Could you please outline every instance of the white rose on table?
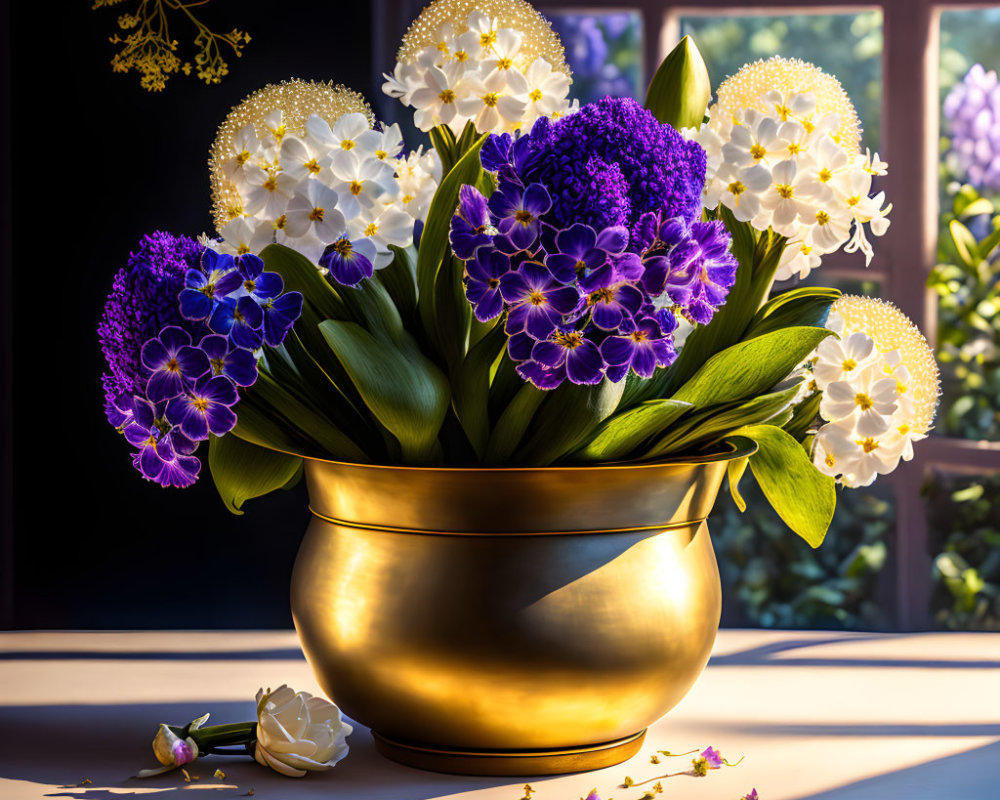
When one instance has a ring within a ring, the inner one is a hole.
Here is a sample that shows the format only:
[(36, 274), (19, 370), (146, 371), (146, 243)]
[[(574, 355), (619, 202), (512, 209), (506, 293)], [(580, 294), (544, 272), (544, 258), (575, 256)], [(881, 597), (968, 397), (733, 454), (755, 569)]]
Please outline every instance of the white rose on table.
[(302, 777), (309, 771), (329, 770), (350, 752), (345, 739), (353, 732), (352, 726), (343, 721), (339, 708), (333, 703), (305, 692), (297, 692), (283, 685), (274, 691), (259, 690), (256, 695), (258, 720), (255, 759), (260, 763), (290, 777)]

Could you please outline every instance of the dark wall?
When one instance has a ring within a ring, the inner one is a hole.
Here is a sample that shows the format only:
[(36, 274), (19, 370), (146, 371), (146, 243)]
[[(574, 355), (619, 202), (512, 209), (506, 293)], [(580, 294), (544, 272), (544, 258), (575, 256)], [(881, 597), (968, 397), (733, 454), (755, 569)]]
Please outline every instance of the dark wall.
[[(13, 10), (13, 402), (13, 626), (23, 628), (222, 627), (281, 627), (289, 625), (288, 586), (292, 562), (308, 516), (302, 488), (249, 503), (246, 516), (230, 516), (216, 495), (206, 465), (198, 485), (185, 491), (163, 489), (143, 480), (131, 465), (126, 444), (104, 420), (99, 378), (103, 363), (94, 331), (112, 278), (142, 235), (157, 228), (192, 235), (211, 230), (206, 158), (216, 128), (230, 108), (254, 89), (285, 78), (334, 79), (375, 98), (369, 3), (217, 0), (197, 10), (224, 31), (236, 26), (253, 36), (243, 58), (230, 60), (230, 73), (220, 85), (206, 86), (192, 77), (173, 77), (161, 94), (140, 90), (137, 76), (113, 74), (109, 65), (117, 9), (91, 11), (89, 2), (51, 4), (19, 1)], [(193, 36), (180, 20), (172, 34), (185, 46)]]

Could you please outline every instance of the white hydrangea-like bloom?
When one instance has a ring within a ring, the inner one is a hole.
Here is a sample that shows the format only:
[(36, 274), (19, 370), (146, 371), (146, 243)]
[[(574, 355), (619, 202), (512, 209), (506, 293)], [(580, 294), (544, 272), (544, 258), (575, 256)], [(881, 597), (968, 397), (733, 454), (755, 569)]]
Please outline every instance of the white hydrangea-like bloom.
[(544, 55), (537, 55), (539, 47), (525, 47), (525, 33), (501, 24), (497, 17), (473, 9), (458, 28), (449, 22), (442, 24), (427, 45), (397, 62), (392, 75), (385, 74), (384, 92), (414, 109), (414, 122), (421, 130), (428, 131), (438, 125), (447, 125), (458, 135), (470, 121), (480, 133), (498, 133), (528, 130), (539, 117), (557, 118), (572, 111), (568, 95), (571, 79), (563, 63), (554, 64)]
[(746, 66), (719, 88), (719, 101), (708, 109), (708, 121), (698, 130), (685, 131), (702, 145), (709, 157), (703, 203), (709, 210), (724, 204), (736, 217), (760, 230), (772, 229), (789, 239), (775, 276), (779, 280), (804, 276), (820, 265), (822, 256), (843, 248), (848, 252), (861, 251), (869, 264), (874, 254), (868, 235), (882, 236), (890, 223), (884, 193), (871, 194), (873, 175), (885, 175), (886, 165), (877, 155), (859, 151), (860, 130), (853, 107), (836, 80), (806, 62), (774, 58)]
[(813, 462), (819, 470), (849, 487), (868, 486), (880, 474), (892, 472), (901, 460), (913, 459), (913, 443), (926, 438), (933, 421), (939, 389), (937, 368), (927, 342), (907, 318), (893, 306), (871, 298), (844, 296), (833, 305), (827, 326), (839, 336), (826, 338), (809, 359), (813, 376), (808, 385), (812, 391), (821, 391), (820, 412), (823, 422), (813, 441)]
[(221, 239), (214, 247), (228, 253), (258, 252), (271, 243), (283, 243), (317, 263), (328, 245), (349, 236), (356, 251), (368, 254), (376, 270), (392, 262), (391, 246), (404, 247), (410, 245), (415, 221), (423, 219), (440, 178), (440, 163), (434, 150), (403, 154), (403, 139), (397, 124), (375, 131), (364, 113), (344, 113), (331, 124), (315, 113), (307, 118), (299, 136), (289, 130), (279, 108), (237, 131), (231, 153), (219, 165), (230, 182), (229, 191), (234, 211), (219, 231)]

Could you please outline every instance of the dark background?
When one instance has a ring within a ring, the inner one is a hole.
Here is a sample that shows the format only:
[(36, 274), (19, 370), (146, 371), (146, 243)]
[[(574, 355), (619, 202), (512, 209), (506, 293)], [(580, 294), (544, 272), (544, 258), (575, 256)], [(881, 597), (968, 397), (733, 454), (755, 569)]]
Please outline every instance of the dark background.
[[(249, 503), (245, 517), (228, 514), (216, 494), (206, 465), (197, 485), (182, 492), (145, 482), (131, 466), (128, 446), (105, 421), (99, 377), (103, 364), (95, 330), (112, 279), (142, 235), (157, 229), (193, 235), (212, 230), (206, 158), (215, 130), (231, 107), (256, 88), (288, 78), (332, 80), (363, 92), (374, 105), (380, 101), (381, 71), (391, 68), (391, 51), (374, 65), (371, 16), (380, 14), (380, 36), (396, 40), (409, 21), (363, 2), (284, 0), (280, 3), (218, 0), (197, 10), (214, 30), (247, 30), (253, 39), (220, 85), (207, 86), (193, 77), (173, 76), (160, 94), (141, 90), (137, 74), (113, 74), (109, 64), (117, 15), (135, 4), (93, 11), (89, 2), (51, 4), (20, 1), (2, 8), (11, 25), (0, 36), (10, 36), (13, 77), (1, 76), (5, 92), (11, 86), (10, 151), (3, 141), (4, 168), (11, 163), (13, 214), (3, 213), (4, 283), (2, 294), (4, 401), (8, 403), (7, 380), (13, 379), (12, 408), (4, 408), (4, 469), (13, 465), (13, 496), (4, 473), (1, 627), (27, 628), (289, 627), (288, 600), (289, 574), (308, 515), (303, 487)], [(190, 55), (192, 29), (176, 19), (170, 32)], [(0, 39), (1, 61), (9, 51)]]

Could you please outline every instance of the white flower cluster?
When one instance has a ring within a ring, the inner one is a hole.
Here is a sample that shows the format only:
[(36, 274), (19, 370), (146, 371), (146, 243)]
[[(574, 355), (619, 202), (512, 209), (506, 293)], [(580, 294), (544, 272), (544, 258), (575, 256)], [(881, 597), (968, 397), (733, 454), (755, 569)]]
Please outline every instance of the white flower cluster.
[(862, 251), (869, 264), (874, 252), (865, 232), (866, 223), (873, 235), (880, 236), (888, 229), (890, 206), (884, 206), (884, 193), (870, 196), (873, 175), (885, 175), (887, 164), (869, 152), (852, 156), (837, 139), (841, 123), (838, 113), (819, 114), (814, 93), (784, 93), (772, 89), (757, 101), (767, 112), (750, 107), (733, 112), (714, 106), (709, 109), (709, 120), (693, 136), (708, 153), (708, 167), (704, 198), (705, 208), (715, 209), (720, 203), (733, 211), (734, 216), (760, 230), (770, 228), (789, 239), (776, 275), (779, 280), (806, 275), (820, 264), (821, 256), (845, 247), (845, 252)]
[(331, 125), (315, 113), (307, 119), (305, 136), (299, 137), (286, 133), (281, 110), (275, 110), (259, 125), (249, 123), (239, 130), (221, 167), (238, 192), (239, 205), (230, 210), (231, 220), (220, 229), (219, 250), (236, 254), (248, 252), (257, 253), (272, 241), (289, 246), (316, 262), (328, 244), (347, 238), (355, 251), (365, 255), (377, 270), (393, 261), (389, 245), (404, 247), (411, 243), (414, 221), (423, 219), (441, 176), (440, 162), (433, 150), (402, 155), (403, 141), (398, 125), (389, 126), (380, 131), (371, 129), (364, 113), (346, 113)]
[(813, 461), (819, 470), (849, 487), (867, 486), (873, 482), (877, 474), (887, 474), (895, 469), (900, 460), (910, 460), (913, 456), (913, 442), (927, 438), (914, 401), (913, 380), (899, 349), (880, 352), (874, 339), (864, 331), (848, 328), (836, 311), (832, 311), (827, 326), (840, 336), (825, 338), (812, 358), (812, 381), (809, 388), (821, 390), (820, 414), (824, 421), (814, 440)]
[(392, 76), (386, 74), (383, 89), (387, 94), (414, 108), (414, 122), (421, 130), (428, 131), (440, 124), (448, 125), (458, 135), (470, 120), (480, 133), (498, 133), (529, 129), (536, 119), (544, 116), (556, 118), (572, 110), (567, 98), (571, 79), (541, 55), (529, 61), (522, 51), (523, 34), (517, 30), (499, 26), (498, 19), (474, 10), (467, 18), (468, 31), (457, 35), (451, 23), (444, 24), (434, 36), (435, 44), (423, 48), (411, 63), (397, 62)]

